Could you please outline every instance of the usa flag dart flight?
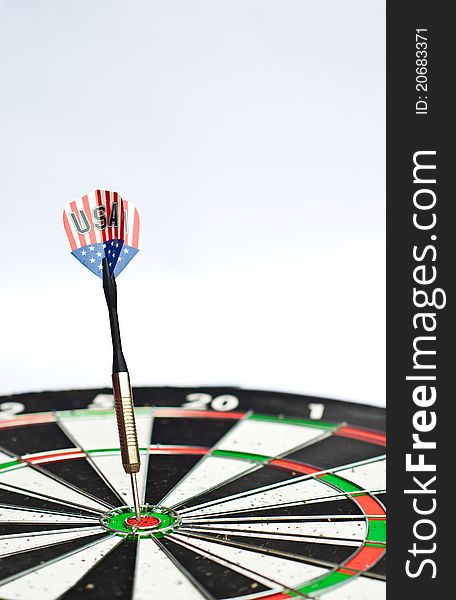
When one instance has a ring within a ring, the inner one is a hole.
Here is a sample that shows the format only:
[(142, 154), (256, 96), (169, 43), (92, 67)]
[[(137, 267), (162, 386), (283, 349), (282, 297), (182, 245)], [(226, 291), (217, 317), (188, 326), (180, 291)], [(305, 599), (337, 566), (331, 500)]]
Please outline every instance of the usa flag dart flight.
[(65, 208), (63, 214), (63, 221), (69, 248), (72, 254), (85, 266), (102, 279), (103, 274), (102, 258), (107, 258), (110, 275), (118, 276), (137, 253), (141, 247), (140, 220), (138, 211), (132, 203), (124, 199), (116, 192), (104, 190), (97, 190), (69, 203)]

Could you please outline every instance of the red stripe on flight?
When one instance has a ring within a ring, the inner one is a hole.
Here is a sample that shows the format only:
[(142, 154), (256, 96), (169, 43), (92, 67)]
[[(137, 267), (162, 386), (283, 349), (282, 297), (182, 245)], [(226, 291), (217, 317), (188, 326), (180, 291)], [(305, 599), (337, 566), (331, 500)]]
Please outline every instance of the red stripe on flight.
[[(101, 190), (96, 190), (96, 192), (97, 206), (101, 207), (104, 206), (101, 194)], [(103, 242), (106, 242), (106, 228), (105, 228), (101, 230), (101, 237)]]
[(77, 247), (68, 219), (66, 212), (64, 212), (63, 215), (64, 226), (69, 243), (72, 251), (74, 251)]
[(132, 243), (133, 247), (138, 248), (139, 242), (139, 233), (140, 223), (139, 214), (136, 208), (134, 210), (134, 215), (133, 236), (133, 241)]
[(105, 191), (106, 205), (106, 215), (107, 221), (106, 225), (107, 237), (108, 240), (112, 240), (113, 236), (112, 228), (108, 226), (111, 218), (111, 204), (110, 193), (109, 191)]

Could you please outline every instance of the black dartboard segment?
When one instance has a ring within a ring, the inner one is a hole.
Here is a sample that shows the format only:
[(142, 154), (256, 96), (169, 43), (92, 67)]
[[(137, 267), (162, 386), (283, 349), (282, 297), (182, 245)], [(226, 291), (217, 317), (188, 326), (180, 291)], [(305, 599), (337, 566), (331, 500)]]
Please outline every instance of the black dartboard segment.
[(73, 444), (58, 426), (54, 423), (48, 422), (49, 423), (37, 424), (32, 428), (28, 427), (6, 428), (0, 431), (0, 448), (14, 455), (22, 456), (31, 453), (41, 452), (43, 447), (43, 440), (46, 440), (46, 450), (54, 450), (67, 449), (73, 447)]
[(331, 566), (334, 567), (348, 559), (354, 552), (353, 546), (338, 544), (328, 544), (320, 543), (316, 540), (311, 542), (300, 541), (292, 539), (279, 539), (277, 538), (273, 540), (260, 538), (253, 539), (236, 535), (207, 533), (205, 534), (193, 531), (189, 534), (196, 538), (204, 539), (222, 544), (232, 545), (237, 548), (244, 548), (261, 554), (265, 553), (273, 556), (291, 558), (295, 561), (300, 561), (325, 567)]
[(100, 599), (139, 600), (162, 597), (170, 600), (259, 599), (282, 600), (298, 597), (317, 597), (330, 600), (385, 599), (385, 461), (384, 410), (374, 407), (295, 395), (230, 388), (139, 388), (135, 390), (136, 415), (142, 466), (139, 476), (140, 501), (161, 516), (152, 530), (143, 534), (125, 533), (123, 519), (110, 511), (131, 502), (129, 480), (121, 466), (115, 417), (110, 390), (89, 390), (17, 395), (0, 399), (0, 598), (5, 600)]
[[(27, 536), (32, 537), (41, 532), (47, 532), (55, 530), (68, 530), (68, 525), (64, 523), (58, 523), (48, 522), (47, 524), (37, 523), (39, 524), (31, 523), (26, 523), (16, 522), (14, 523), (0, 523), (0, 536), (5, 536), (3, 539), (5, 540), (7, 536), (13, 536), (17, 535), (18, 537)], [(87, 527), (86, 523), (75, 523), (71, 525), (71, 529), (74, 529)]]
[(87, 518), (94, 518), (92, 513), (76, 506), (65, 506), (56, 501), (54, 502), (42, 497), (21, 493), (10, 488), (2, 488), (0, 493), (3, 507), (18, 507), (28, 511), (35, 510), (40, 512), (55, 513), (63, 513), (69, 516), (81, 516)]
[(176, 418), (158, 418), (155, 420), (152, 434), (152, 443), (166, 445), (182, 445), (211, 447), (234, 426), (234, 422), (229, 420), (212, 418), (209, 427), (207, 422), (199, 418)]
[[(41, 545), (31, 550), (22, 552), (19, 561), (15, 555), (6, 556), (2, 558), (2, 578), (8, 579), (26, 569), (34, 568), (46, 562), (54, 560), (59, 557), (74, 553), (81, 552), (82, 548), (86, 547), (87, 538), (81, 538), (66, 542), (62, 542), (58, 544), (46, 545)], [(91, 536), (91, 541), (96, 542), (106, 537), (105, 533)]]
[(98, 600), (130, 597), (132, 593), (132, 588), (133, 582), (131, 575), (135, 567), (137, 548), (137, 540), (125, 540), (119, 544), (101, 560), (73, 587), (62, 596), (60, 600), (85, 600), (89, 598), (92, 600)]
[(202, 458), (198, 455), (173, 454), (160, 454), (156, 453), (153, 457), (149, 457), (148, 466), (146, 490), (146, 497), (148, 502), (152, 504), (156, 504), (170, 492), (178, 483), (196, 464)]
[(291, 453), (286, 458), (298, 461), (324, 469), (333, 467), (337, 464), (342, 465), (357, 461), (376, 457), (384, 454), (384, 447), (361, 440), (349, 438), (343, 438), (335, 436), (330, 436), (317, 444), (313, 444)]
[(92, 496), (94, 496), (111, 507), (115, 507), (119, 504), (119, 500), (122, 500), (102, 477), (98, 471), (92, 466), (88, 460), (82, 458), (78, 460), (77, 470), (72, 461), (58, 461), (45, 463), (41, 468), (44, 473), (49, 473), (71, 485), (74, 485)]
[(282, 482), (288, 481), (294, 477), (298, 477), (297, 473), (269, 467), (266, 465), (254, 466), (252, 471), (245, 474), (225, 484), (203, 493), (195, 497), (191, 500), (180, 505), (180, 509), (188, 509), (193, 506), (197, 506), (201, 504), (225, 498), (230, 496), (249, 492), (258, 488), (271, 485)]
[(195, 540), (183, 540), (180, 535), (176, 535), (162, 541), (163, 545), (176, 560), (180, 564), (185, 568), (187, 572), (192, 574), (196, 581), (216, 599), (233, 598), (255, 592), (266, 592), (268, 588), (237, 569), (232, 569), (226, 564), (222, 564), (216, 560), (216, 555), (200, 553), (198, 546), (194, 544)]

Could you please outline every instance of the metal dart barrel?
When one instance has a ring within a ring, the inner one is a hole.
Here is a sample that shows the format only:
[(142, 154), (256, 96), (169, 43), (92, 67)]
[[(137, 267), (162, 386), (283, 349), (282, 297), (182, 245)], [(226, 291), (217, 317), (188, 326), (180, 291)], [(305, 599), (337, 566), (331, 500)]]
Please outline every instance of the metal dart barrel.
[(130, 475), (135, 514), (139, 523), (140, 517), (140, 508), (139, 495), (136, 474), (140, 469), (140, 457), (138, 445), (137, 434), (132, 393), (129, 376), (129, 372), (118, 372), (112, 374), (112, 379), (116, 414), (120, 444), (122, 465), (126, 473)]
[(112, 378), (116, 413), (120, 444), (122, 462), (124, 469), (127, 474), (133, 474), (139, 472), (140, 468), (140, 456), (139, 452), (132, 394), (129, 375), (129, 372), (113, 373)]

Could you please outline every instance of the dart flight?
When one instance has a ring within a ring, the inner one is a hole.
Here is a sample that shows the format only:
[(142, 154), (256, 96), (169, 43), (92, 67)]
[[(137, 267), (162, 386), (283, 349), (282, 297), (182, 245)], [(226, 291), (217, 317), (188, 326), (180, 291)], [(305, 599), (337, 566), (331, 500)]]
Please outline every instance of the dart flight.
[(63, 213), (63, 220), (69, 248), (72, 253), (85, 267), (103, 279), (103, 269), (102, 262), (103, 258), (107, 258), (110, 275), (118, 276), (137, 253), (141, 247), (140, 220), (138, 211), (132, 203), (124, 199), (116, 192), (100, 190), (95, 191), (69, 203)]

